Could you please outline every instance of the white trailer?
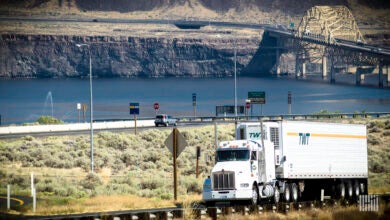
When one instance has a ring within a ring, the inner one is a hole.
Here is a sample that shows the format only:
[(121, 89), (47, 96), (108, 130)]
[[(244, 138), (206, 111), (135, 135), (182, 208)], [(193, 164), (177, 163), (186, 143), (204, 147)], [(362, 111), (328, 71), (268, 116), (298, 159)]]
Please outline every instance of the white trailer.
[[(281, 198), (287, 202), (308, 199), (319, 199), (323, 195), (341, 199), (355, 199), (361, 194), (367, 193), (367, 181), (368, 175), (366, 125), (314, 122), (298, 121), (267, 121), (265, 122), (254, 122), (238, 124), (236, 130), (236, 140), (229, 142), (221, 142), (216, 152), (217, 162), (212, 171), (211, 178), (206, 179), (204, 185), (203, 198), (207, 203), (240, 201), (245, 200), (255, 203), (260, 199), (268, 199), (273, 198), (276, 203)], [(223, 161), (218, 158), (222, 153), (227, 154), (239, 149), (246, 150), (253, 156), (243, 161)], [(226, 173), (229, 173), (229, 187), (225, 189)], [(249, 185), (245, 188), (241, 187)]]

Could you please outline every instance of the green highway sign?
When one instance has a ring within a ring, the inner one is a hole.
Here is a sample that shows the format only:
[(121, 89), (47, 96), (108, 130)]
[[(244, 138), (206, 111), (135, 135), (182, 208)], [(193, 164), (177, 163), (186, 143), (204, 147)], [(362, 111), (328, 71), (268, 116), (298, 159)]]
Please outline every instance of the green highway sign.
[(248, 99), (249, 99), (251, 104), (264, 104), (266, 103), (265, 96), (265, 92), (263, 91), (251, 91), (253, 92), (248, 92)]

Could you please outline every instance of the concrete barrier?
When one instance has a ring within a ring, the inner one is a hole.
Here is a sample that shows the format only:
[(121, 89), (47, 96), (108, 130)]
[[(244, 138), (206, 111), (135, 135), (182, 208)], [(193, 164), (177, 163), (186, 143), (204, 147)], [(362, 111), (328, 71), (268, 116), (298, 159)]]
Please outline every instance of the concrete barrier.
[[(0, 127), (0, 134), (16, 134), (50, 132), (76, 131), (86, 130), (90, 130), (90, 123), (75, 123), (73, 124), (49, 125), (38, 125), (20, 126), (16, 126)], [(118, 121), (114, 122), (93, 122), (93, 129), (96, 130), (112, 129), (121, 128), (134, 128), (134, 121)], [(137, 120), (137, 127), (143, 127), (154, 126), (154, 120)]]

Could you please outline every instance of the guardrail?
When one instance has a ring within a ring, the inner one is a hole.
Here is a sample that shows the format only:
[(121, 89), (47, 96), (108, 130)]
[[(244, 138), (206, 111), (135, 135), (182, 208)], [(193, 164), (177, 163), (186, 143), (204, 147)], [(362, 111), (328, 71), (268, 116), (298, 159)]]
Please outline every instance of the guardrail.
[[(371, 112), (369, 113), (343, 113), (321, 114), (295, 114), (273, 115), (248, 116), (240, 115), (236, 117), (234, 116), (202, 116), (198, 117), (190, 116), (179, 117), (178, 122), (182, 124), (191, 123), (208, 123), (221, 122), (246, 121), (275, 120), (309, 120), (330, 119), (334, 119), (341, 118), (339, 119), (356, 118), (371, 118), (390, 117), (390, 112)], [(6, 126), (0, 127), (0, 135), (23, 134), (65, 132), (84, 131), (89, 130), (89, 123), (74, 123), (72, 124), (50, 125), (11, 126)], [(94, 121), (93, 126), (94, 130), (102, 130), (128, 128), (134, 128), (134, 120), (128, 119), (100, 119)], [(140, 118), (137, 122), (137, 127), (154, 127), (154, 118), (148, 118)]]
[[(389, 203), (390, 194), (381, 194), (379, 195), (361, 195), (358, 199), (337, 201), (339, 200), (329, 199), (321, 201), (305, 201), (294, 203), (280, 203), (276, 204), (270, 203), (266, 203), (259, 205), (235, 205), (231, 204), (211, 207), (206, 207), (201, 201), (192, 203), (190, 207), (184, 208), (183, 204), (179, 203), (174, 207), (147, 209), (100, 212), (76, 214), (42, 216), (36, 215), (20, 215), (16, 214), (0, 213), (0, 219), (16, 220), (25, 219), (55, 220), (84, 219), (111, 219), (115, 220), (126, 219), (142, 219), (146, 220), (153, 219), (160, 219), (164, 220), (171, 219), (184, 219), (189, 216), (192, 219), (201, 219), (207, 217), (214, 219), (225, 216), (225, 217), (234, 214), (240, 214), (245, 216), (249, 215), (258, 216), (266, 212), (270, 212), (287, 213), (291, 211), (309, 210), (318, 208), (341, 207), (360, 205), (360, 212), (371, 211), (378, 211), (379, 206), (387, 207)], [(364, 200), (365, 197), (372, 197), (376, 199), (375, 201)], [(373, 208), (370, 206), (374, 206), (375, 210), (367, 209), (363, 208)]]
[(208, 116), (200, 117), (195, 117), (191, 116), (185, 117), (180, 117), (179, 122), (194, 122), (198, 121), (202, 122), (227, 121), (236, 120), (241, 121), (256, 120), (260, 121), (261, 120), (303, 120), (330, 119), (335, 118), (333, 119), (341, 118), (339, 119), (356, 118), (371, 118), (390, 117), (390, 112), (369, 112), (365, 113), (342, 113), (320, 114), (292, 114), (270, 115), (266, 115), (248, 116), (240, 115), (236, 117), (234, 116), (224, 116), (206, 117)]
[[(383, 117), (390, 116), (390, 112), (368, 112), (364, 113), (341, 113), (319, 114), (291, 114), (269, 115), (257, 115), (253, 116), (243, 115), (239, 115), (236, 117), (231, 115), (227, 116), (185, 116), (177, 117), (178, 121), (183, 123), (188, 122), (198, 122), (223, 121), (236, 120), (234, 119), (241, 120), (281, 120), (285, 119), (290, 120), (298, 120), (305, 119), (303, 120), (312, 119), (337, 118), (378, 118)], [(133, 119), (97, 119), (93, 122), (107, 122), (128, 121), (133, 121)], [(145, 117), (143, 118), (139, 118), (139, 120), (155, 120), (151, 117)]]

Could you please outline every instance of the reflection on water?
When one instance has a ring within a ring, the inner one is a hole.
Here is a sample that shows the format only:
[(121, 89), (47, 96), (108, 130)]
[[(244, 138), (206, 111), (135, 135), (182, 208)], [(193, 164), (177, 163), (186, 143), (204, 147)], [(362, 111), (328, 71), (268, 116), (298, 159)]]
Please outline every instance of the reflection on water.
[[(385, 99), (379, 98), (380, 99), (376, 99), (370, 98), (372, 99), (348, 99), (330, 100), (310, 100), (306, 102), (313, 103), (350, 103), (354, 103), (365, 104), (363, 103), (370, 104), (377, 104), (390, 105), (390, 98)], [(387, 110), (390, 111), (390, 109)]]
[[(215, 109), (217, 105), (234, 105), (234, 78), (199, 79), (183, 78), (168, 78), (164, 79), (97, 79), (93, 80), (94, 92), (93, 96), (94, 106), (94, 119), (105, 119), (132, 118), (129, 114), (129, 102), (140, 102), (140, 117), (154, 117), (153, 103), (158, 102), (160, 106), (159, 113), (166, 113), (176, 116), (193, 116), (192, 93), (197, 93), (196, 111), (198, 116), (215, 116)], [(370, 87), (321, 83), (286, 79), (264, 78), (246, 78), (238, 77), (237, 84), (237, 93), (238, 105), (244, 105), (249, 91), (266, 91), (266, 105), (254, 105), (252, 111), (254, 115), (263, 115), (287, 114), (288, 110), (287, 97), (288, 91), (292, 92), (292, 114), (310, 114), (323, 110), (351, 113), (356, 111), (377, 112), (385, 112), (390, 111), (390, 90)], [(77, 103), (89, 105), (89, 81), (85, 79), (41, 79), (37, 80), (0, 80), (0, 112), (3, 124), (33, 122), (42, 114), (43, 101), (49, 90), (55, 99), (53, 116), (68, 122), (74, 122), (78, 121)], [(85, 115), (89, 115), (88, 109)]]

